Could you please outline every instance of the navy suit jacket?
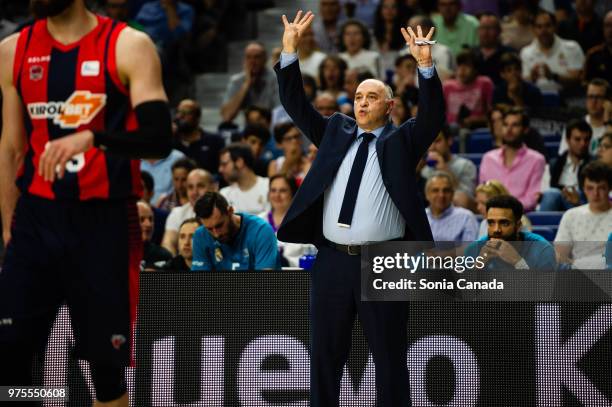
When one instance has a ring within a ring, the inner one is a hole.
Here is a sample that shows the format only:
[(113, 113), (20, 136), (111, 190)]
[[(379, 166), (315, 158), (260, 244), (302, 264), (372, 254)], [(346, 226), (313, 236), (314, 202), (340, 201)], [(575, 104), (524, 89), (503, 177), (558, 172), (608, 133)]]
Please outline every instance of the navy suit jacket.
[[(279, 63), (274, 67), (278, 80), (281, 103), (298, 128), (319, 148), (317, 156), (296, 194), (288, 211), (278, 231), (278, 239), (285, 242), (323, 244), (324, 240), (322, 229), (324, 191), (330, 186), (341, 163), (356, 135), (358, 125), (354, 119), (338, 112), (327, 118), (318, 113), (305, 97), (299, 65), (296, 61), (281, 70)], [(433, 239), (423, 203), (419, 197), (416, 182), (416, 165), (438, 134), (445, 119), (445, 107), (441, 83), (436, 73), (427, 80), (419, 72), (419, 101), (417, 118), (408, 120), (398, 128), (389, 123), (376, 141), (376, 150), (384, 184), (391, 198), (406, 222), (404, 240), (429, 241)]]

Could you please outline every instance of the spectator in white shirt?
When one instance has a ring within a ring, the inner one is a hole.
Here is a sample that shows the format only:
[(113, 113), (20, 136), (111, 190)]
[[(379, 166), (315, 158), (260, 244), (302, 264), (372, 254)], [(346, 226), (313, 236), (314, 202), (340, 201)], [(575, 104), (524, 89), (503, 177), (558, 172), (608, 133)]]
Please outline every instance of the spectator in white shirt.
[(299, 60), (299, 64), (301, 72), (312, 76), (317, 76), (319, 66), (326, 56), (324, 52), (318, 51), (314, 33), (311, 27), (307, 27), (301, 35), (298, 46)]
[(377, 78), (381, 78), (380, 65), (380, 56), (378, 52), (369, 50), (371, 43), (371, 38), (368, 29), (364, 24), (357, 20), (349, 20), (343, 24), (340, 33), (340, 49), (342, 52), (338, 55), (347, 63), (348, 69), (363, 67), (373, 73)]

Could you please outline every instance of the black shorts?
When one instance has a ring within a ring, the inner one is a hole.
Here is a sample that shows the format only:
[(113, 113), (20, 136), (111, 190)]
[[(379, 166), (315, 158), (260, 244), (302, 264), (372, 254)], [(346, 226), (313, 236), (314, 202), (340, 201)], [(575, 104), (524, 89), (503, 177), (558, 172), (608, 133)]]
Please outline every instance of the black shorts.
[(53, 201), (31, 196), (21, 196), (16, 206), (12, 228), (12, 238), (6, 249), (3, 267), (0, 272), (0, 343), (17, 343), (41, 346), (45, 343), (59, 307), (64, 303), (68, 305), (76, 343), (76, 353), (79, 358), (125, 367), (130, 361), (132, 337), (138, 294), (138, 281), (142, 249), (140, 229), (135, 201)]

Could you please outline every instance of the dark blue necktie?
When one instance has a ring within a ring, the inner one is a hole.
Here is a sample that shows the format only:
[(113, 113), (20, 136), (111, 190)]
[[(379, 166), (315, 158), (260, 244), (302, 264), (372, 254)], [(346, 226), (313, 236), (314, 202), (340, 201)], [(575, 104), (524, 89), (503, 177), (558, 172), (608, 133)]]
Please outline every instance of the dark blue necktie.
[(352, 220), (361, 181), (367, 160), (368, 154), (368, 144), (376, 137), (370, 133), (361, 133), (362, 140), (358, 148), (351, 170), (346, 188), (338, 221), (338, 225), (344, 227), (350, 227)]

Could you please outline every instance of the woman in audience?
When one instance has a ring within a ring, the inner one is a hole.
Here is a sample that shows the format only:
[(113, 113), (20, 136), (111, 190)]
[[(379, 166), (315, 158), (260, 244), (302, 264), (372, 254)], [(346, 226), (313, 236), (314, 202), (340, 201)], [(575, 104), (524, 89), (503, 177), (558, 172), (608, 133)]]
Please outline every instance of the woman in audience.
[(344, 92), (345, 73), (347, 68), (346, 62), (342, 59), (335, 55), (328, 55), (321, 63), (319, 66), (319, 89), (322, 93), (324, 91), (333, 94), (336, 99), (346, 96), (346, 92)]
[(493, 106), (491, 110), (488, 113), (488, 126), (493, 139), (493, 144), (495, 148), (502, 146), (503, 124), (503, 116), (506, 106), (497, 104)]
[[(277, 174), (270, 177), (268, 198), (271, 206), (271, 211), (260, 213), (259, 217), (265, 220), (269, 223), (276, 233), (284, 218), (288, 210), (294, 195), (297, 192), (298, 186), (295, 179), (284, 174)], [(289, 243), (278, 241), (279, 250), (286, 264), (292, 267), (299, 267), (299, 258), (307, 252), (313, 245)]]
[(339, 55), (347, 64), (350, 69), (362, 67), (373, 73), (377, 78), (381, 78), (380, 67), (380, 56), (378, 52), (369, 50), (371, 41), (370, 35), (366, 26), (358, 20), (348, 20), (342, 27), (340, 33), (340, 50), (342, 51)]
[(283, 151), (283, 155), (270, 162), (268, 168), (268, 176), (271, 177), (280, 173), (285, 174), (296, 179), (297, 184), (300, 185), (303, 179), (306, 175), (311, 166), (311, 161), (305, 156), (302, 143), (302, 135), (298, 128), (292, 123), (281, 123), (274, 130), (274, 136), (277, 143)]
[(376, 12), (374, 29), (375, 45), (380, 54), (381, 73), (385, 79), (390, 78), (393, 74), (395, 62), (399, 51), (405, 47), (405, 41), (402, 36), (400, 29), (404, 21), (408, 18), (407, 11), (403, 3), (398, 0), (382, 0), (379, 4)]
[[(479, 238), (487, 235), (486, 202), (493, 197), (503, 195), (510, 195), (509, 191), (506, 188), (499, 180), (490, 180), (485, 183), (478, 185), (475, 191), (475, 198), (477, 205), (477, 211), (483, 218), (480, 224), (479, 232), (478, 236)], [(527, 217), (524, 214), (521, 219), (522, 225), (521, 231), (531, 231), (532, 227), (531, 223)]]

